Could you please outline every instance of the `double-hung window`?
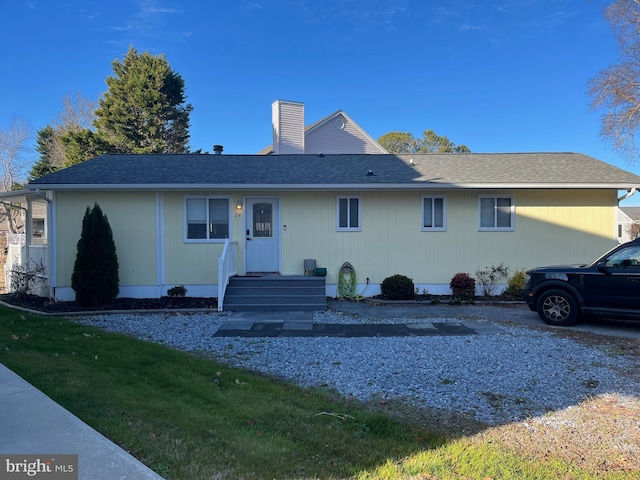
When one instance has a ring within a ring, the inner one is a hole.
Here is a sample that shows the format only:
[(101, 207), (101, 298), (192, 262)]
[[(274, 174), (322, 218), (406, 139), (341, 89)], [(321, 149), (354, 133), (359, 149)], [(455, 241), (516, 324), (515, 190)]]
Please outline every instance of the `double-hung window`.
[(445, 196), (432, 196), (422, 195), (422, 216), (421, 231), (446, 231), (446, 211)]
[(337, 196), (337, 211), (336, 215), (337, 223), (337, 231), (361, 231), (361, 214), (360, 197), (356, 196)]
[(218, 197), (214, 198), (208, 197), (189, 197), (185, 199), (185, 237), (187, 241), (220, 240), (229, 238), (230, 222), (229, 199)]
[(510, 196), (479, 196), (479, 231), (514, 231), (514, 210), (513, 198)]

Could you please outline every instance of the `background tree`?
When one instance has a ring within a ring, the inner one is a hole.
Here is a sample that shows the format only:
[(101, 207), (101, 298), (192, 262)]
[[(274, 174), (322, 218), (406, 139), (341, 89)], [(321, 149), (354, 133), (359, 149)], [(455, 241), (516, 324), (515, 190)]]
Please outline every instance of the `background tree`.
[(63, 107), (52, 123), (41, 129), (37, 133), (37, 145), (36, 149), (40, 155), (39, 159), (35, 162), (29, 173), (29, 180), (33, 180), (59, 169), (75, 164), (107, 151), (103, 144), (94, 139), (95, 133), (92, 129), (92, 123), (95, 117), (94, 112), (97, 107), (97, 102), (89, 99), (77, 91), (75, 94), (68, 94), (64, 96), (62, 101)]
[(95, 111), (98, 106), (98, 102), (82, 95), (80, 92), (65, 95), (62, 100), (63, 107), (54, 120), (54, 126), (57, 130), (72, 131), (86, 130), (92, 128), (95, 117)]
[(28, 176), (28, 180), (31, 181), (53, 172), (57, 169), (56, 164), (56, 148), (59, 147), (62, 151), (62, 145), (59, 141), (53, 127), (47, 126), (37, 131), (36, 146), (36, 150), (40, 155), (39, 159), (33, 165)]
[(389, 132), (378, 138), (378, 143), (390, 153), (413, 153), (417, 152), (417, 142), (411, 133), (407, 132), (397, 132)]
[[(28, 168), (32, 161), (31, 153), (28, 147), (28, 142), (31, 137), (31, 129), (27, 122), (19, 117), (15, 117), (8, 128), (0, 131), (0, 191), (6, 192), (19, 189), (25, 181)], [(23, 227), (22, 212), (18, 207), (4, 201), (0, 206), (0, 221), (6, 220), (8, 228), (11, 233), (16, 233)]]
[(107, 219), (97, 203), (91, 208), (87, 207), (83, 220), (81, 236), (77, 244), (77, 253), (72, 276), (72, 287), (76, 294), (76, 302), (82, 305), (99, 305), (112, 303), (119, 293), (119, 267), (111, 228)]
[(619, 62), (598, 73), (589, 83), (589, 92), (592, 97), (591, 109), (604, 112), (601, 121), (601, 134), (606, 141), (611, 143), (615, 149), (629, 161), (636, 161), (637, 151), (635, 134), (640, 124), (640, 0), (618, 0), (607, 6), (603, 14), (613, 30), (619, 50)]
[(378, 138), (378, 143), (391, 153), (470, 153), (470, 149), (464, 145), (457, 145), (445, 136), (441, 136), (432, 130), (424, 130), (422, 138), (416, 139), (410, 132), (390, 132)]
[(447, 137), (438, 135), (434, 130), (427, 130), (423, 132), (423, 138), (418, 141), (419, 146), (418, 153), (469, 153), (470, 149), (464, 145), (457, 145)]
[(188, 153), (190, 104), (185, 105), (184, 82), (181, 76), (171, 69), (164, 55), (154, 56), (147, 52), (140, 54), (131, 46), (121, 63), (117, 58), (112, 65), (115, 76), (111, 76), (106, 79), (108, 89), (100, 100), (94, 124), (100, 137), (109, 144), (112, 152), (133, 153)]
[(110, 147), (106, 141), (102, 139), (100, 135), (89, 129), (74, 131), (69, 131), (59, 138), (64, 148), (65, 162), (64, 167), (71, 166), (85, 161), (92, 158), (110, 151)]

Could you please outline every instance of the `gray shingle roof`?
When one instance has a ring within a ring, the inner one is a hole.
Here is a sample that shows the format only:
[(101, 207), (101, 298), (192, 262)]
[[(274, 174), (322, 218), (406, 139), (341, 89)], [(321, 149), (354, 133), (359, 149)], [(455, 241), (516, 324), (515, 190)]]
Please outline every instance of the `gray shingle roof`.
[(104, 155), (46, 176), (30, 183), (30, 188), (54, 189), (79, 188), (192, 188), (218, 186), (226, 188), (258, 187), (275, 189), (292, 188), (327, 188), (332, 186), (347, 188), (611, 188), (625, 189), (640, 186), (640, 177), (594, 158), (578, 153), (511, 153), (493, 154), (471, 153), (466, 154), (340, 155), (269, 155), (148, 154), (136, 155), (130, 154)]
[(640, 207), (621, 207), (621, 210), (631, 219), (635, 221), (636, 221), (640, 220)]

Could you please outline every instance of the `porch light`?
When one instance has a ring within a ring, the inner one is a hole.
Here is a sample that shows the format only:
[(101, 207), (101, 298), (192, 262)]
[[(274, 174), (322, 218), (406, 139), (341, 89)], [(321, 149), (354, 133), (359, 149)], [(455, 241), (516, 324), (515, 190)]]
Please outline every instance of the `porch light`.
[(236, 210), (241, 211), (243, 207), (243, 203), (240, 199), (240, 201), (237, 201), (236, 206)]

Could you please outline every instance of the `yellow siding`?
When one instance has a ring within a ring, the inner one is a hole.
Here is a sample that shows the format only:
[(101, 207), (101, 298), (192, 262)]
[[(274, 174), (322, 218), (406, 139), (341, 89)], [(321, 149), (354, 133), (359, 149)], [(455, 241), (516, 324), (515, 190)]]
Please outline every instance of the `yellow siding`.
[(131, 192), (57, 192), (56, 198), (57, 266), (57, 282), (59, 287), (70, 286), (76, 255), (77, 243), (80, 237), (83, 219), (87, 206), (92, 207), (96, 202), (108, 218), (113, 234), (119, 265), (120, 285), (154, 285), (156, 281), (156, 220), (155, 193)]
[[(358, 281), (363, 284), (367, 278), (375, 285), (394, 273), (407, 275), (417, 284), (447, 284), (456, 272), (466, 272), (473, 275), (476, 271), (502, 262), (513, 270), (555, 263), (585, 263), (614, 245), (616, 190), (517, 190), (499, 193), (513, 196), (516, 211), (515, 230), (511, 232), (478, 232), (478, 195), (496, 193), (491, 191), (413, 191), (339, 192), (361, 196), (362, 232), (336, 232), (336, 192), (309, 191), (301, 192), (284, 192), (278, 195), (258, 191), (237, 193), (207, 191), (195, 192), (165, 192), (161, 194), (163, 225), (156, 226), (156, 194), (151, 192), (124, 193), (120, 192), (79, 193), (63, 192), (57, 193), (58, 286), (69, 286), (84, 210), (97, 201), (110, 220), (119, 259), (121, 285), (155, 285), (164, 272), (164, 284), (217, 285), (217, 262), (223, 247), (223, 243), (184, 243), (184, 195), (228, 195), (230, 200), (232, 240), (238, 241), (238, 272), (243, 273), (244, 224), (245, 212), (237, 212), (234, 205), (248, 196), (279, 197), (281, 212), (281, 274), (303, 274), (303, 259), (316, 258), (318, 267), (327, 267), (327, 284), (336, 284), (339, 267), (349, 261), (356, 269)], [(427, 193), (445, 195), (447, 229), (443, 232), (421, 232), (421, 196)], [(164, 263), (156, 267), (157, 245), (164, 246)], [(158, 231), (165, 232), (162, 239), (155, 238)]]
[(282, 233), (283, 259), (283, 274), (298, 274), (302, 272), (302, 263), (305, 258), (315, 258), (318, 265), (328, 268), (327, 283), (336, 283), (339, 266), (348, 261), (355, 267), (359, 283), (368, 277), (372, 283), (379, 283), (388, 276), (397, 273), (409, 276), (417, 283), (447, 284), (456, 272), (466, 272), (473, 275), (475, 271), (502, 262), (513, 270), (554, 263), (585, 263), (613, 246), (615, 228), (614, 221), (615, 191), (583, 191), (519, 190), (500, 194), (512, 195), (516, 207), (515, 232), (478, 232), (478, 195), (496, 192), (445, 191), (428, 193), (446, 195), (447, 227), (446, 232), (422, 232), (420, 227), (422, 191), (366, 192), (350, 192), (361, 196), (362, 232), (336, 232), (336, 192), (307, 192), (282, 194), (283, 223), (288, 229)]
[[(223, 243), (184, 243), (184, 196), (213, 195), (225, 195), (225, 193), (207, 191), (191, 192), (163, 192), (164, 202), (164, 225), (165, 279), (165, 284), (198, 284), (203, 285), (218, 284), (218, 260), (221, 255), (224, 245)], [(243, 219), (242, 215), (237, 215), (234, 211), (237, 200), (242, 200), (242, 195), (229, 195), (232, 212), (231, 224), (232, 240), (242, 240)], [(238, 271), (241, 271), (242, 257), (239, 253)]]

